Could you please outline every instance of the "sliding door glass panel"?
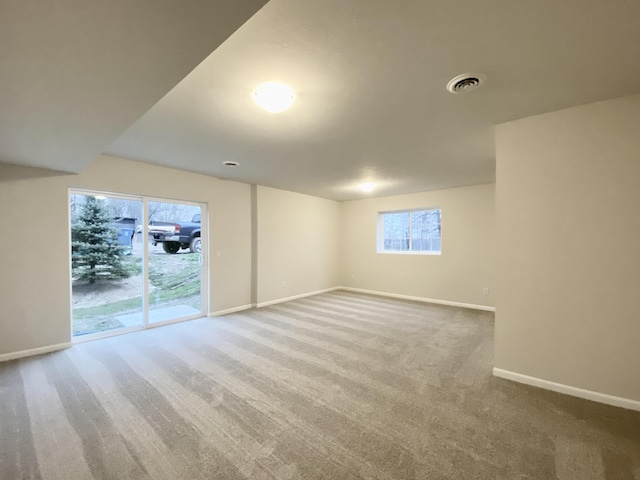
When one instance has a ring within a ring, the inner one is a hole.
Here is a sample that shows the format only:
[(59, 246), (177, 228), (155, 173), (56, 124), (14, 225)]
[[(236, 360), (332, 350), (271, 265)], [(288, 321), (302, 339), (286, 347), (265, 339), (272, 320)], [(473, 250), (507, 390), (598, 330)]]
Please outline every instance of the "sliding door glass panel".
[(143, 327), (143, 248), (142, 239), (143, 205), (140, 199), (95, 194), (70, 192), (72, 303), (72, 315), (73, 333), (74, 337), (130, 327)]
[(148, 201), (148, 224), (149, 308), (149, 323), (164, 322), (202, 314), (202, 246), (201, 227), (202, 209), (197, 205), (173, 202)]

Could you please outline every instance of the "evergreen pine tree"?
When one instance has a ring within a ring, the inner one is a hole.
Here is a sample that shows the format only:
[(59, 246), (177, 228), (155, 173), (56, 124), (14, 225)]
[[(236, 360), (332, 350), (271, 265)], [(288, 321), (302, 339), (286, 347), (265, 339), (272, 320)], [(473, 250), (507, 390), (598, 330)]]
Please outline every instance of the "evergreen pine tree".
[(108, 210), (101, 201), (89, 195), (82, 206), (77, 221), (71, 226), (72, 236), (72, 269), (74, 278), (83, 281), (87, 281), (92, 284), (98, 279), (111, 280), (129, 277), (131, 274), (124, 263), (122, 257), (128, 248), (117, 243), (118, 232), (113, 226)]

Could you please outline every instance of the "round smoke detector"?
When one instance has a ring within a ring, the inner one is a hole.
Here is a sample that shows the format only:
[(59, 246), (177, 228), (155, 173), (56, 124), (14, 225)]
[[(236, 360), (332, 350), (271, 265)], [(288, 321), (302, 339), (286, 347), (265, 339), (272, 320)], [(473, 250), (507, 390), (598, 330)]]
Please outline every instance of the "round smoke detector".
[(223, 165), (227, 167), (238, 167), (239, 165), (239, 163), (234, 161), (226, 161), (222, 163), (224, 164)]
[(455, 77), (449, 81), (446, 88), (450, 93), (457, 94), (466, 93), (474, 90), (480, 87), (486, 81), (486, 75), (479, 73), (465, 73)]

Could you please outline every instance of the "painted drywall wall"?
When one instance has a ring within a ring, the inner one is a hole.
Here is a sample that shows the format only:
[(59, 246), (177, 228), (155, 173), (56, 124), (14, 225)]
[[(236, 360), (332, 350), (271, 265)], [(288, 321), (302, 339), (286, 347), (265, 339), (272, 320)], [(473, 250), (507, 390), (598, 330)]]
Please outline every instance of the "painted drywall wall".
[(213, 312), (249, 304), (251, 292), (251, 209), (249, 185), (112, 157), (102, 156), (77, 176), (42, 170), (0, 164), (0, 222), (11, 236), (3, 235), (0, 262), (0, 354), (30, 349), (68, 342), (70, 338), (70, 311), (68, 193), (69, 187), (188, 200), (207, 203), (210, 217), (210, 252), (220, 251), (221, 256), (210, 255), (210, 300), (209, 311)]
[[(342, 210), (340, 234), (342, 247), (341, 276), (343, 286), (437, 300), (493, 307), (494, 255), (494, 184), (488, 184), (403, 195), (344, 202), (341, 206)], [(378, 212), (419, 208), (440, 208), (442, 212), (442, 255), (381, 254), (376, 252), (377, 218)], [(483, 288), (489, 288), (489, 295), (483, 295)]]
[(496, 203), (498, 244), (495, 367), (571, 386), (640, 401), (640, 245), (640, 96), (631, 96), (550, 113), (501, 125), (496, 130), (497, 160), (497, 182)]
[(334, 201), (267, 187), (257, 186), (257, 304), (340, 286), (338, 233), (340, 214), (340, 204)]

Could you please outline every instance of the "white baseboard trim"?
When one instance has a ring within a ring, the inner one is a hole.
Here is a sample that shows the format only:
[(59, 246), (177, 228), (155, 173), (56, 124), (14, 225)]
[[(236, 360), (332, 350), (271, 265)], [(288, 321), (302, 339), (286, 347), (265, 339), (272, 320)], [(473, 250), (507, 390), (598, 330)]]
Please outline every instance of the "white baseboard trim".
[(388, 297), (421, 302), (466, 308), (478, 310), (495, 312), (495, 307), (458, 302), (434, 299), (398, 294), (376, 291), (350, 287), (338, 287), (342, 290), (373, 295), (383, 296)]
[(212, 317), (225, 315), (241, 311), (247, 310), (252, 308), (254, 306), (251, 304), (248, 304), (244, 305), (227, 309), (208, 313), (208, 317)]
[(588, 400), (631, 410), (640, 411), (640, 401), (615, 396), (593, 391), (558, 383), (494, 367), (493, 370), (493, 375), (497, 377), (528, 385)]
[(72, 347), (73, 343), (69, 342), (58, 344), (31, 349), (8, 353), (0, 354), (0, 362), (3, 362), (17, 359), (32, 356), (48, 353), (61, 350)]
[(285, 302), (293, 300), (325, 293), (332, 291), (338, 290), (344, 287), (333, 287), (326, 289), (316, 291), (283, 298), (278, 299), (259, 303), (256, 306), (260, 308), (267, 306)]

